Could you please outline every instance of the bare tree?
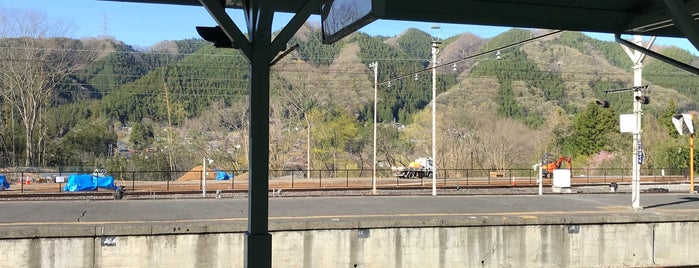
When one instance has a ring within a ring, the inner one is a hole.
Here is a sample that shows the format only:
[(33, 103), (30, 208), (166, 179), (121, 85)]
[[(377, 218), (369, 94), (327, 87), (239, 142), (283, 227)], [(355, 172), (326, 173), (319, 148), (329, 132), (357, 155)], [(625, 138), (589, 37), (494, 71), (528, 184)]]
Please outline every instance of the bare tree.
[(308, 93), (304, 88), (295, 88), (282, 78), (273, 75), (272, 86), (275, 97), (271, 99), (270, 108), (270, 141), (271, 141), (269, 150), (270, 156), (270, 168), (277, 169), (303, 169), (303, 153), (303, 149), (299, 146), (300, 142), (303, 138), (299, 133), (299, 128), (301, 125), (301, 114), (303, 113), (304, 101), (308, 99), (301, 96)]
[[(212, 102), (208, 110), (196, 117), (184, 120), (184, 124), (181, 126), (183, 138), (189, 141), (183, 141), (197, 156), (207, 156), (214, 157), (217, 162), (217, 167), (224, 169), (233, 169), (238, 171), (247, 169), (248, 135), (249, 115), (249, 111), (246, 99), (242, 98), (240, 99), (232, 100), (232, 104), (228, 106), (221, 101)], [(187, 162), (182, 162), (182, 166), (186, 166)], [(176, 160), (179, 157), (175, 155)]]
[(6, 102), (17, 111), (24, 127), (25, 133), (25, 165), (33, 165), (37, 163), (40, 146), (45, 132), (40, 129), (41, 121), (46, 117), (41, 114), (50, 103), (51, 97), (57, 87), (71, 74), (82, 67), (96, 57), (94, 51), (84, 49), (82, 43), (77, 40), (59, 37), (67, 34), (67, 28), (62, 23), (50, 20), (42, 13), (35, 11), (13, 10), (0, 10), (0, 93)]
[(531, 155), (536, 152), (544, 144), (545, 136), (538, 130), (531, 130), (521, 123), (511, 119), (498, 118), (494, 115), (490, 113), (481, 113), (478, 117), (474, 117), (473, 128), (474, 126), (474, 149), (484, 162), (484, 167), (493, 170), (502, 170), (508, 167), (515, 166), (529, 166), (532, 160)]
[[(281, 81), (277, 79), (276, 87), (280, 89), (277, 100), (273, 104), (273, 110), (277, 110), (272, 115), (275, 120), (279, 120), (290, 132), (305, 136), (305, 138), (299, 137), (293, 137), (291, 142), (295, 143), (301, 140), (305, 140), (305, 157), (299, 160), (305, 160), (305, 164), (304, 169), (311, 170), (312, 153), (311, 150), (312, 145), (311, 136), (312, 128), (320, 116), (318, 111), (313, 108), (317, 108), (317, 102), (314, 93), (315, 86), (303, 84), (295, 87), (290, 84), (285, 84)], [(309, 179), (311, 172), (307, 172), (306, 175)], [(304, 127), (305, 131), (297, 132)], [(280, 153), (278, 152), (269, 152), (272, 153)]]

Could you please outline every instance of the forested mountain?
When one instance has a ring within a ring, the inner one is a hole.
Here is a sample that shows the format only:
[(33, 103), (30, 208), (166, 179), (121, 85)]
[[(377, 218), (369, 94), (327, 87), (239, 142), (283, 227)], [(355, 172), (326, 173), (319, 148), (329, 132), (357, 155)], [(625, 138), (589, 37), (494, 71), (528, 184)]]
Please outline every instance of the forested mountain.
[[(436, 96), (438, 165), (450, 169), (479, 168), (488, 169), (527, 168), (545, 153), (573, 156), (576, 167), (584, 167), (602, 151), (615, 156), (601, 166), (625, 168), (631, 155), (631, 137), (618, 131), (619, 113), (630, 113), (633, 99), (630, 92), (604, 94), (605, 90), (631, 87), (633, 79), (630, 60), (618, 44), (594, 39), (577, 32), (566, 32), (531, 40), (550, 31), (513, 29), (487, 40), (467, 33), (442, 39), (437, 56), (437, 95), (432, 97), (431, 44), (436, 38), (417, 29), (409, 29), (397, 36), (385, 37), (355, 33), (332, 45), (322, 45), (320, 30), (306, 24), (289, 43), (300, 47), (271, 68), (271, 169), (306, 168), (328, 170), (352, 168), (370, 169), (373, 132), (373, 70), (367, 65), (378, 62), (378, 118), (379, 162), (382, 167), (405, 164), (416, 157), (431, 155), (431, 103)], [(34, 152), (40, 156), (30, 165), (107, 165), (110, 170), (186, 170), (199, 163), (202, 156), (214, 157), (221, 169), (244, 169), (247, 162), (247, 100), (249, 77), (247, 60), (236, 50), (215, 48), (206, 42), (197, 39), (164, 42), (141, 52), (117, 40), (107, 39), (80, 40), (83, 51), (91, 52), (81, 68), (68, 74), (53, 86), (50, 100), (40, 114), (41, 125), (32, 139), (43, 146)], [(643, 107), (643, 140), (647, 168), (686, 167), (686, 141), (678, 138), (670, 122), (671, 114), (695, 110), (699, 99), (699, 77), (648, 57), (644, 63), (643, 76), (651, 102)], [(5, 97), (1, 123), (3, 154), (0, 162), (4, 167), (25, 163), (25, 130), (17, 127), (24, 122), (15, 105)], [(676, 47), (656, 47), (664, 54), (696, 66), (698, 57)], [(612, 106), (606, 110), (593, 103), (601, 99), (608, 99)], [(6, 83), (0, 83), (6, 97), (14, 90)]]

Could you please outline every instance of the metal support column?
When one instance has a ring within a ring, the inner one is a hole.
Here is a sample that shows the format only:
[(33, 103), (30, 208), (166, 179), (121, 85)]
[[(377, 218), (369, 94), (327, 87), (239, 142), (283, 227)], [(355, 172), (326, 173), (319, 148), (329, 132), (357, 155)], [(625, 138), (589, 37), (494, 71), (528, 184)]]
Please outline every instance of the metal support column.
[(272, 237), (268, 230), (268, 212), (269, 205), (268, 194), (269, 182), (268, 178), (269, 172), (269, 150), (270, 66), (273, 56), (271, 46), (271, 27), (273, 14), (263, 1), (250, 1), (247, 7), (246, 17), (250, 42), (252, 46), (250, 62), (250, 80), (249, 105), (250, 113), (249, 136), (249, 176), (248, 230), (245, 234), (245, 267), (272, 267)]
[(248, 230), (245, 235), (245, 263), (246, 267), (271, 267), (272, 245), (272, 237), (268, 230), (268, 190), (269, 182), (268, 178), (269, 168), (269, 109), (270, 105), (269, 94), (269, 85), (270, 69), (269, 64), (271, 59), (269, 46), (271, 35), (269, 31), (262, 31), (258, 30), (253, 37), (252, 45), (252, 58), (250, 66), (250, 96), (249, 100), (250, 106), (249, 143), (249, 168), (250, 177), (249, 181)]
[(320, 2), (313, 0), (307, 0), (300, 7), (296, 14), (272, 41), (272, 24), (274, 13), (274, 3), (260, 0), (244, 0), (244, 9), (249, 39), (245, 37), (226, 12), (220, 1), (216, 0), (199, 0), (219, 25), (221, 29), (230, 40), (235, 43), (250, 62), (250, 80), (249, 105), (250, 111), (248, 164), (250, 177), (249, 181), (248, 222), (248, 230), (245, 235), (245, 267), (254, 268), (270, 268), (272, 264), (272, 237), (268, 230), (269, 204), (268, 196), (269, 180), (269, 127), (270, 93), (270, 75), (271, 63), (280, 60), (273, 57), (286, 48), (287, 43), (309, 17)]

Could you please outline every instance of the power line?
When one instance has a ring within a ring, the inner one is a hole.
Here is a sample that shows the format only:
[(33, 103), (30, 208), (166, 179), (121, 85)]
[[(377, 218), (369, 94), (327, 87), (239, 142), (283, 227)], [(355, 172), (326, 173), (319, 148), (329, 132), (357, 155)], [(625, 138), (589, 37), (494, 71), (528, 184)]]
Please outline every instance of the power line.
[[(240, 68), (225, 66), (211, 66), (211, 64), (200, 64), (194, 63), (188, 64), (184, 63), (181, 61), (166, 65), (160, 65), (154, 64), (161, 61), (151, 62), (144, 62), (135, 66), (150, 67), (154, 69), (161, 68), (205, 68), (208, 70), (244, 71), (248, 68), (241, 66)], [(535, 40), (532, 38), (524, 41), (488, 51), (464, 58), (448, 62), (434, 67), (428, 68), (380, 82), (382, 84), (401, 79), (430, 70), (433, 68), (439, 68), (448, 69), (447, 65), (451, 65), (499, 50), (525, 42)], [(282, 73), (291, 73), (295, 72), (300, 73), (339, 73), (346, 74), (367, 75), (367, 72), (348, 72), (344, 70), (329, 70), (325, 69), (321, 70), (316, 69), (308, 70), (289, 69), (275, 68), (274, 71)], [(661, 76), (684, 77), (690, 78), (691, 77), (679, 71), (673, 72), (649, 73), (649, 75)], [(123, 63), (118, 63), (114, 61), (102, 60), (104, 61), (92, 61), (88, 63), (101, 64), (109, 64), (117, 66), (134, 66), (133, 64)], [(216, 57), (227, 56), (233, 55), (208, 54), (184, 54), (180, 53), (179, 55)], [(424, 61), (424, 59), (381, 59), (381, 61), (410, 61), (417, 60)], [(513, 64), (529, 62), (525, 60), (514, 60), (498, 59), (502, 61), (508, 61)], [(16, 59), (0, 58), (0, 60), (39, 62), (38, 60), (20, 60)], [(528, 71), (516, 68), (506, 69), (502, 68), (497, 70), (524, 71)], [(593, 74), (602, 75), (616, 74), (617, 73), (599, 72)], [(579, 72), (573, 72), (555, 71), (552, 73), (581, 73)], [(154, 52), (116, 52), (119, 53), (152, 53)], [(178, 53), (153, 53), (155, 54), (176, 54)], [(123, 76), (128, 77), (136, 78), (144, 76)], [(9, 48), (12, 49), (23, 49), (21, 48)], [(98, 51), (96, 50), (84, 50), (87, 51)], [(88, 75), (80, 73), (78, 75)], [(540, 38), (544, 36), (534, 37)], [(236, 55), (233, 57), (241, 57)]]
[(456, 63), (472, 59), (481, 56), (493, 53), (494, 52), (533, 41), (539, 39), (552, 35), (557, 34), (563, 32), (563, 30), (557, 30), (552, 32), (520, 41), (497, 48), (493, 49), (460, 59), (431, 67), (415, 72), (404, 75), (394, 78), (377, 83), (379, 84), (383, 84), (400, 79), (418, 74), (426, 71), (430, 71), (433, 69), (455, 64)]

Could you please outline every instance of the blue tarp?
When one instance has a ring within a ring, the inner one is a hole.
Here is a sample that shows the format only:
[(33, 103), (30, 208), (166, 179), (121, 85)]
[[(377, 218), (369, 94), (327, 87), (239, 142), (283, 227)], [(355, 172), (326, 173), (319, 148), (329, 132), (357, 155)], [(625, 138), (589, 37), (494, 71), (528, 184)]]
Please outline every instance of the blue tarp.
[(117, 188), (114, 182), (114, 180), (113, 176), (100, 176), (99, 178), (98, 176), (96, 181), (97, 187), (105, 189), (116, 190)]
[(10, 185), (6, 179), (6, 176), (4, 175), (0, 175), (0, 190), (5, 190), (10, 188)]
[(68, 181), (63, 190), (66, 191), (90, 191), (98, 189), (96, 188), (101, 188), (113, 190), (117, 188), (114, 183), (114, 178), (111, 176), (95, 176), (88, 174), (79, 174), (75, 175), (69, 175)]
[(77, 175), (69, 175), (68, 181), (64, 187), (64, 191), (90, 191), (96, 189), (96, 184), (93, 180), (93, 176), (88, 174), (79, 174)]
[(228, 180), (234, 177), (234, 175), (232, 174), (227, 174), (226, 172), (222, 171), (216, 171), (216, 180)]

